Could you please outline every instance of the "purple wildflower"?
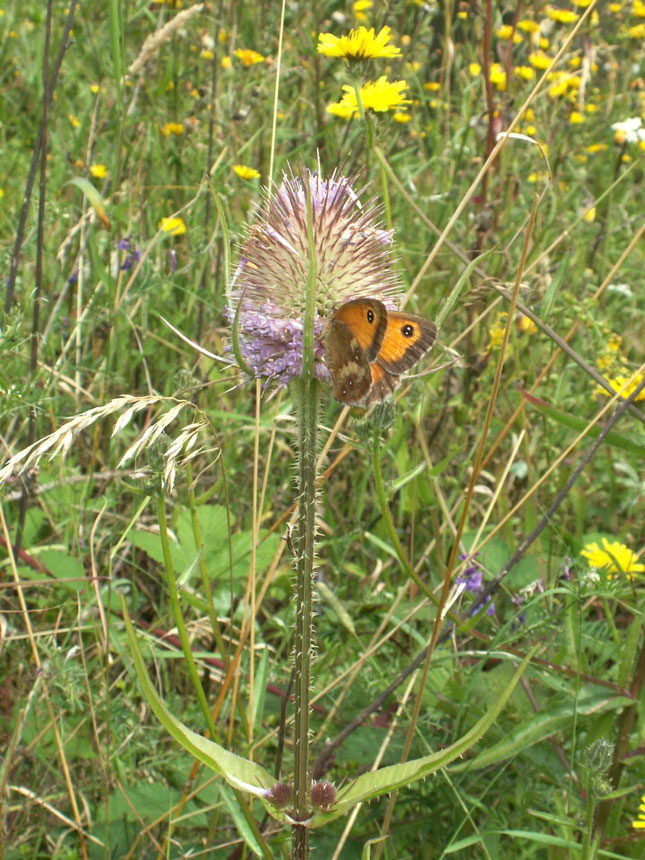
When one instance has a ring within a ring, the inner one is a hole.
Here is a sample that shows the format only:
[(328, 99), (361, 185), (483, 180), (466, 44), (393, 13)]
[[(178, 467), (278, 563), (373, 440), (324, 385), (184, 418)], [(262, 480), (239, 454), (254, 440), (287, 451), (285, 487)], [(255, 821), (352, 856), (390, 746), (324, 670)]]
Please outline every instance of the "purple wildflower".
[(119, 250), (129, 252), (120, 266), (121, 271), (130, 271), (141, 258), (141, 252), (130, 234), (121, 240), (118, 244)]
[[(483, 571), (475, 564), (468, 567), (456, 577), (456, 585), (465, 584), (465, 590), (475, 596), (482, 590), (483, 582)], [(489, 599), (486, 609), (486, 613), (489, 617), (495, 614), (495, 605), (493, 601)], [(473, 616), (479, 612), (482, 607), (480, 602), (476, 601), (470, 615)], [(460, 560), (465, 560), (469, 556), (460, 554)]]
[(238, 332), (242, 357), (257, 376), (274, 377), (283, 387), (301, 373), (303, 354), (303, 331), (307, 282), (310, 265), (307, 229), (307, 185), (310, 189), (317, 280), (316, 314), (314, 322), (316, 377), (326, 381), (331, 377), (324, 363), (323, 331), (327, 319), (334, 310), (349, 300), (362, 297), (376, 298), (392, 309), (401, 293), (400, 281), (389, 260), (390, 232), (381, 228), (378, 219), (379, 211), (370, 203), (362, 205), (350, 179), (335, 172), (326, 180), (320, 176), (320, 167), (317, 173), (304, 169), (299, 175), (285, 174), (279, 187), (266, 190), (254, 224), (248, 228), (228, 297), (228, 316), (232, 324), (241, 300)]

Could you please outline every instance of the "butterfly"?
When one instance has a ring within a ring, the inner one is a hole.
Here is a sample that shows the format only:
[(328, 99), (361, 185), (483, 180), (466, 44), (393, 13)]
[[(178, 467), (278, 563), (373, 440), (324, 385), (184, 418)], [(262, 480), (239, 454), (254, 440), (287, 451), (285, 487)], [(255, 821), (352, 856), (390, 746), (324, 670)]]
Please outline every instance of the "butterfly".
[(349, 301), (337, 309), (328, 321), (324, 335), (325, 359), (332, 378), (335, 399), (343, 404), (366, 406), (375, 401), (382, 401), (396, 390), (400, 375), (414, 366), (430, 348), (436, 339), (437, 329), (432, 321), (408, 313), (388, 310), (383, 303), (375, 299), (362, 298)]

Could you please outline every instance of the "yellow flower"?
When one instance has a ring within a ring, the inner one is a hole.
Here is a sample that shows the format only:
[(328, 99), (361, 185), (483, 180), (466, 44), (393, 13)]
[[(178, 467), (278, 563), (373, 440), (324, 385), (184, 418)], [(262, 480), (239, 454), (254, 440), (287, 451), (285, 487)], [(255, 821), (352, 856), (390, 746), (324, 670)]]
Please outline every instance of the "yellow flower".
[(596, 207), (592, 207), (587, 210), (583, 216), (583, 220), (587, 223), (592, 223), (595, 221), (596, 213)]
[(567, 79), (561, 79), (556, 83), (550, 86), (548, 90), (548, 94), (550, 98), (556, 98), (566, 93), (568, 86)]
[(544, 37), (540, 37), (539, 42), (539, 46), (541, 50), (546, 51), (549, 47), (549, 41), (548, 39)]
[(101, 179), (106, 178), (108, 174), (108, 170), (106, 166), (102, 164), (92, 164), (89, 168), (90, 174), (95, 178)]
[[(408, 86), (406, 81), (402, 80), (391, 83), (387, 81), (386, 76), (382, 76), (375, 82), (367, 82), (360, 90), (362, 104), (365, 110), (371, 109), (376, 112), (384, 112), (401, 105), (411, 103), (410, 99), (403, 98), (403, 92)], [(328, 112), (346, 119), (359, 112), (354, 88), (350, 85), (343, 85), (344, 94), (340, 102), (331, 105), (327, 108)]]
[(393, 114), (393, 118), (396, 122), (404, 124), (408, 122), (413, 118), (409, 114), (402, 112), (397, 112)]
[(581, 112), (577, 111), (572, 111), (569, 117), (569, 122), (572, 124), (580, 124), (585, 122), (585, 116)]
[(369, 17), (365, 14), (373, 5), (372, 0), (357, 0), (353, 5), (353, 10), (356, 17), (359, 21), (367, 21)]
[(486, 348), (486, 353), (490, 353), (495, 349), (499, 348), (502, 344), (506, 328), (506, 322), (508, 315), (506, 312), (499, 312), (494, 323), (489, 327), (489, 342)]
[(241, 178), (247, 180), (259, 178), (261, 174), (255, 169), (249, 166), (244, 165), (240, 164), (233, 165), (234, 172)]
[(525, 133), (529, 136), (533, 137), (536, 133), (536, 128), (535, 126), (531, 124), (526, 126)]
[(581, 58), (578, 56), (573, 56), (568, 59), (568, 64), (570, 68), (574, 70), (580, 67), (581, 63)]
[(549, 6), (548, 6), (546, 11), (548, 16), (553, 20), (559, 23), (570, 24), (578, 20), (580, 16), (571, 10), (559, 9)]
[(634, 0), (632, 10), (632, 16), (640, 18), (645, 18), (645, 2), (642, 2), (642, 0)]
[(352, 61), (360, 61), (375, 58), (386, 58), (398, 56), (401, 52), (395, 45), (386, 45), (390, 38), (390, 27), (385, 26), (376, 34), (373, 28), (367, 29), (363, 25), (356, 30), (351, 29), (349, 35), (337, 37), (330, 33), (319, 33), (317, 51), (329, 57), (340, 57)]
[(69, 121), (75, 129), (80, 127), (80, 121), (77, 116), (74, 115), (70, 113), (67, 116)]
[(519, 21), (517, 25), (519, 29), (525, 32), (530, 33), (534, 33), (539, 32), (539, 27), (538, 23), (533, 20), (529, 19), (524, 19)]
[(615, 14), (620, 12), (622, 8), (622, 3), (610, 3), (609, 6), (609, 10), (613, 13)]
[(590, 103), (586, 105), (585, 109), (587, 113), (591, 114), (597, 112), (599, 109), (597, 105), (592, 103)]
[(635, 39), (640, 39), (645, 38), (645, 24), (640, 24), (629, 28), (627, 31), (628, 37)]
[(523, 314), (520, 314), (517, 320), (517, 326), (520, 332), (530, 335), (535, 333), (537, 330), (537, 325), (528, 317)]
[(162, 126), (161, 127), (161, 133), (163, 137), (167, 137), (171, 135), (171, 134), (180, 135), (184, 133), (184, 125), (181, 123), (169, 122)]
[(522, 65), (524, 66), (515, 67), (514, 71), (516, 76), (523, 78), (525, 80), (531, 80), (534, 75), (533, 69), (531, 67)]
[(232, 64), (231, 57), (227, 55), (226, 55), (222, 57), (221, 64), (221, 68), (224, 70), (228, 70), (231, 68)]
[(265, 57), (256, 51), (249, 49), (236, 49), (233, 55), (238, 58), (246, 68), (264, 61)]
[(200, 55), (202, 59), (209, 60), (213, 59), (214, 55), (213, 51), (211, 49), (205, 48), (207, 49), (203, 49)]
[(162, 232), (167, 232), (174, 236), (182, 235), (186, 233), (186, 227), (184, 221), (179, 217), (169, 217), (167, 218), (162, 218), (158, 225)]
[(571, 0), (572, 4), (577, 7), (580, 8), (585, 8), (591, 4), (592, 0)]
[(462, 20), (467, 20), (468, 16), (466, 11), (462, 10), (461, 10), (457, 13), (457, 17)]
[(586, 147), (586, 151), (591, 154), (594, 154), (600, 152), (606, 151), (608, 148), (608, 144), (604, 143), (595, 143)]
[(424, 89), (425, 89), (431, 92), (435, 92), (439, 91), (441, 85), (437, 82), (428, 82), (424, 84)]
[(94, 94), (96, 95), (99, 91), (100, 87), (97, 83), (94, 83), (90, 85), (90, 91)]
[(645, 571), (645, 565), (638, 562), (635, 553), (623, 544), (617, 541), (609, 542), (606, 538), (602, 538), (603, 550), (598, 546), (597, 542), (587, 543), (580, 554), (587, 559), (589, 566), (607, 572), (609, 579), (613, 578), (613, 574), (624, 574), (630, 580), (635, 578), (634, 574)]
[(637, 819), (632, 822), (632, 827), (635, 829), (645, 829), (645, 794), (641, 798), (641, 803), (639, 807), (640, 812)]
[(494, 63), (490, 70), (490, 82), (495, 85), (497, 89), (502, 91), (506, 90), (506, 73), (502, 65), (498, 63)]
[(533, 109), (534, 108), (528, 108), (524, 113), (522, 118), (528, 121), (535, 121), (535, 113)]
[(535, 52), (532, 52), (529, 56), (529, 61), (531, 65), (538, 69), (543, 70), (547, 69), (552, 62), (552, 58), (547, 55), (542, 51)]
[[(626, 400), (640, 384), (643, 380), (643, 375), (639, 373), (634, 373), (630, 375), (626, 369), (623, 369), (623, 373), (620, 373), (613, 378), (608, 378), (607, 381), (615, 393), (622, 389), (621, 397)], [(636, 401), (640, 401), (645, 400), (645, 389), (636, 397)], [(598, 392), (606, 396), (610, 396), (608, 392), (603, 388), (599, 388)]]
[(481, 64), (474, 62), (469, 64), (468, 69), (470, 75), (474, 77), (479, 75), (481, 72)]
[(504, 25), (496, 31), (496, 34), (499, 39), (506, 40), (510, 39), (513, 34), (513, 27), (510, 25)]
[(2, 188), (0, 188), (0, 199), (4, 198), (5, 194), (4, 189)]

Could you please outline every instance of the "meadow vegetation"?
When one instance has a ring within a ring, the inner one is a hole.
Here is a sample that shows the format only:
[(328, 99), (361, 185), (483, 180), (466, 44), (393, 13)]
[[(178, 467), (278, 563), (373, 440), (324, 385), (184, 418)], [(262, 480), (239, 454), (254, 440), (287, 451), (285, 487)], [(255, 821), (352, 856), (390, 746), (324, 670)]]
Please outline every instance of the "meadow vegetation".
[[(298, 857), (350, 858), (639, 858), (645, 855), (644, 524), (645, 4), (641, 1), (302, 3), (281, 3), (9, 0), (0, 10), (2, 315), (0, 319), (0, 727), (0, 858)], [(326, 320), (376, 268), (372, 246), (388, 241), (382, 299), (439, 323), (438, 341), (385, 403), (352, 410), (331, 398), (323, 341)], [(365, 213), (376, 205), (375, 223), (345, 226), (341, 244), (357, 271), (350, 284), (323, 294), (325, 249), (341, 219), (317, 234), (313, 178), (351, 183)], [(266, 214), (286, 180), (303, 206), (301, 257)], [(204, 747), (184, 727), (218, 742)]]

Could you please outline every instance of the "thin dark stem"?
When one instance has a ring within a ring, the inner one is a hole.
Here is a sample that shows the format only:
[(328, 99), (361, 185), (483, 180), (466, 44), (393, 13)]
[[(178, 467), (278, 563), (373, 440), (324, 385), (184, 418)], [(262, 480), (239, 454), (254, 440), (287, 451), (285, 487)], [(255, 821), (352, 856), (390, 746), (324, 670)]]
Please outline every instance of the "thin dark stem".
[[(7, 282), (4, 310), (8, 314), (13, 303), (17, 273), (20, 259), (28, 211), (40, 157), (40, 153), (42, 142), (42, 121), (35, 142), (31, 165), (27, 178), (16, 234), (16, 238), (10, 264), (10, 270)], [(69, 36), (73, 22), (77, 0), (71, 0), (58, 53), (54, 64), (49, 86), (45, 86), (43, 104), (48, 108), (51, 103), (58, 76), (68, 44)]]

